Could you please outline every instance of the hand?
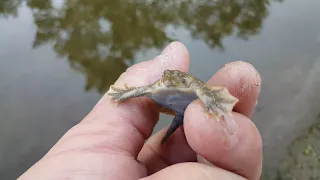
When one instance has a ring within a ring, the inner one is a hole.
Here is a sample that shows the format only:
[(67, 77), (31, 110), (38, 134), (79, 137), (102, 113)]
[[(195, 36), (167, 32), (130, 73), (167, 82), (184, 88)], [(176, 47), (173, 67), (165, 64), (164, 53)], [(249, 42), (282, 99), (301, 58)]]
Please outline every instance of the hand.
[[(152, 132), (157, 122), (159, 115), (150, 100), (146, 98), (138, 98), (130, 99), (124, 103), (120, 103), (117, 107), (105, 96), (101, 99), (89, 114), (78, 124), (68, 131), (46, 155), (19, 178), (20, 180), (31, 179), (93, 179), (132, 180), (141, 178), (145, 180), (198, 179), (217, 179), (225, 180), (230, 179), (237, 180), (243, 179), (258, 180), (260, 176), (262, 167), (262, 144), (259, 132), (250, 118), (253, 113), (260, 91), (260, 76), (251, 65), (243, 62), (234, 62), (228, 64), (215, 74), (207, 83), (214, 85), (222, 85), (228, 88), (231, 93), (240, 100), (233, 111), (234, 123), (227, 124), (227, 131), (214, 119), (206, 119), (203, 103), (198, 100), (189, 105), (185, 113), (184, 126), (179, 128), (168, 140), (164, 145), (160, 145), (161, 139), (166, 132), (166, 128), (151, 137)], [(149, 61), (142, 62), (131, 67), (119, 77), (115, 85), (122, 86), (126, 83), (130, 86), (139, 86), (149, 84), (160, 78), (164, 69), (177, 69), (187, 72), (189, 68), (189, 56), (185, 47), (180, 42), (173, 42), (164, 50), (162, 54)], [(143, 142), (149, 138), (148, 143)]]

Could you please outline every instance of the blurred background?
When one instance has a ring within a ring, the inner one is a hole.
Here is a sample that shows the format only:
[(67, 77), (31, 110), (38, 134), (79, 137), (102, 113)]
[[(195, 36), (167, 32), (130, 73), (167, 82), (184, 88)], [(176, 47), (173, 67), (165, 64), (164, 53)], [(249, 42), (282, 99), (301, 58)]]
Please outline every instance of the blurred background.
[[(320, 179), (320, 4), (319, 0), (178, 0), (134, 0), (0, 0), (0, 179), (15, 179), (44, 155), (67, 130), (80, 121), (126, 68), (136, 63), (150, 59), (159, 54), (166, 45), (176, 39), (185, 44), (189, 51), (191, 60), (190, 73), (206, 81), (227, 62), (241, 60), (249, 62), (255, 66), (262, 76), (262, 93), (253, 120), (262, 134), (264, 146), (264, 166), (262, 179)], [(172, 117), (162, 116), (156, 130), (170, 123)]]

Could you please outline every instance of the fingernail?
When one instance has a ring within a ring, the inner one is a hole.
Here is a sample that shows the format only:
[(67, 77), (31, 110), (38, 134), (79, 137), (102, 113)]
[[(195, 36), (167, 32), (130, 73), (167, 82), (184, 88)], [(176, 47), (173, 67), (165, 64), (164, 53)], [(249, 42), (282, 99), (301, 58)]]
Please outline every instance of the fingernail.
[(172, 43), (168, 44), (162, 52), (161, 55), (167, 55), (171, 54), (173, 46), (174, 46), (175, 42), (170, 42)]
[[(161, 64), (160, 66), (164, 68), (169, 68), (174, 69), (178, 67), (183, 71), (187, 71), (188, 69), (189, 67), (185, 64), (188, 63), (189, 63), (187, 59), (189, 59), (187, 50), (185, 46), (182, 43), (178, 42), (174, 41), (176, 42), (172, 42), (168, 45), (165, 48), (162, 52), (156, 59), (160, 59)], [(181, 67), (184, 67), (182, 70)], [(188, 68), (187, 69), (183, 69), (186, 68)]]
[(160, 67), (167, 68), (171, 67), (170, 66), (170, 64), (173, 58), (173, 52), (172, 54), (173, 48), (173, 43), (169, 43), (171, 44), (167, 45), (160, 55), (155, 58), (155, 59), (160, 60)]
[(238, 127), (234, 117), (231, 115), (226, 115), (221, 121), (221, 123), (224, 129), (227, 136), (227, 140), (224, 142), (225, 148), (230, 149), (235, 146), (235, 145), (237, 142), (237, 137), (236, 135), (238, 131)]

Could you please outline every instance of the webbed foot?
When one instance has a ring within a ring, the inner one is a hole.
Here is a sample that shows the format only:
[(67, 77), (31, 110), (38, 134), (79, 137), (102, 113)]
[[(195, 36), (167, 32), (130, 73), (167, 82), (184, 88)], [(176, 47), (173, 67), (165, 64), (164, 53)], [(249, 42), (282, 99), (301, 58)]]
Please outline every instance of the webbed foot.
[(231, 95), (226, 88), (222, 87), (209, 87), (202, 90), (200, 98), (203, 102), (205, 106), (206, 110), (206, 115), (208, 119), (212, 115), (215, 119), (220, 120), (221, 117), (225, 115), (230, 115), (233, 109), (233, 108), (238, 101), (238, 99)]
[(130, 98), (130, 94), (132, 94), (131, 91), (132, 93), (135, 89), (135, 87), (129, 87), (126, 83), (124, 88), (123, 88), (115, 86), (114, 85), (110, 86), (110, 89), (113, 91), (110, 91), (106, 94), (110, 97), (111, 101), (119, 102), (120, 101)]
[(176, 131), (179, 126), (183, 125), (183, 122), (184, 116), (178, 115), (176, 115), (172, 121), (170, 127), (168, 129), (166, 134), (163, 138), (161, 142), (161, 144), (165, 143), (166, 140)]
[(129, 87), (126, 83), (124, 86), (126, 87), (122, 88), (112, 85), (110, 88), (110, 89), (107, 94), (110, 98), (110, 102), (111, 101), (118, 103), (120, 101), (126, 100), (130, 98), (145, 96), (149, 96), (151, 94), (152, 90), (152, 85), (147, 86), (133, 87)]

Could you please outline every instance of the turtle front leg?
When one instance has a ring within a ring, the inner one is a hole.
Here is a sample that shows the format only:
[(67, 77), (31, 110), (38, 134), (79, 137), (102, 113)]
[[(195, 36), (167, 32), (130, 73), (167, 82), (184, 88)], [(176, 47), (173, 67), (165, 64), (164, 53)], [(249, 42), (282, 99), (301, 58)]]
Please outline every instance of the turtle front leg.
[(184, 116), (180, 115), (176, 115), (172, 121), (171, 124), (168, 129), (166, 134), (163, 138), (161, 142), (161, 144), (165, 143), (166, 140), (176, 131), (179, 126), (183, 125), (183, 122)]
[(152, 87), (152, 86), (131, 87), (130, 87), (126, 85), (125, 86), (124, 88), (117, 87), (113, 85), (109, 88), (113, 91), (110, 91), (106, 94), (112, 99), (110, 100), (118, 102), (121, 101), (126, 100), (130, 98), (145, 96), (149, 96), (151, 93), (153, 88)]
[(233, 109), (233, 108), (238, 101), (238, 99), (230, 94), (227, 88), (221, 87), (209, 87), (207, 86), (205, 87), (197, 90), (197, 95), (205, 105), (207, 116), (213, 115), (219, 121), (221, 117), (225, 115), (230, 115)]

